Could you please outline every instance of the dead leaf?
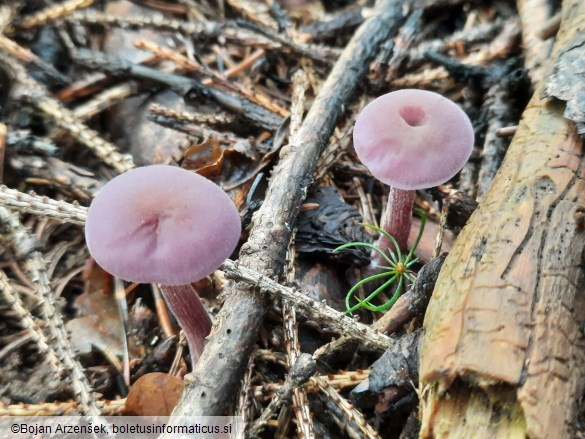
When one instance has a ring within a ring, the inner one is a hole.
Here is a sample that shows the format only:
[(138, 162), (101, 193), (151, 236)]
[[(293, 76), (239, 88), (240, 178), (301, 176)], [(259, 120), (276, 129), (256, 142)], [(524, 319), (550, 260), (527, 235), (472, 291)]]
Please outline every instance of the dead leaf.
[(248, 149), (242, 149), (242, 145), (238, 143), (227, 146), (222, 145), (221, 139), (215, 138), (209, 138), (202, 143), (190, 146), (185, 152), (182, 167), (189, 170), (194, 170), (199, 174), (214, 181), (222, 186), (249, 176), (255, 167), (255, 161), (250, 158)]
[[(118, 357), (124, 356), (125, 342), (124, 344), (125, 333), (114, 294), (111, 290), (111, 276), (100, 267), (92, 261), (84, 270), (83, 277), (86, 283), (84, 292), (75, 300), (74, 305), (80, 315), (66, 323), (66, 328), (70, 334), (70, 340), (75, 350), (82, 354), (90, 354), (92, 346), (101, 351), (108, 351)], [(140, 354), (139, 349), (130, 347), (130, 356), (136, 356)]]
[(190, 146), (185, 152), (182, 167), (189, 170), (193, 170), (205, 177), (213, 179), (219, 176), (224, 158), (222, 149), (219, 140), (215, 138), (209, 138), (202, 143)]
[(137, 380), (131, 388), (127, 398), (123, 413), (128, 416), (169, 416), (178, 402), (182, 394), (184, 386), (184, 381), (165, 373), (155, 372), (143, 376)]

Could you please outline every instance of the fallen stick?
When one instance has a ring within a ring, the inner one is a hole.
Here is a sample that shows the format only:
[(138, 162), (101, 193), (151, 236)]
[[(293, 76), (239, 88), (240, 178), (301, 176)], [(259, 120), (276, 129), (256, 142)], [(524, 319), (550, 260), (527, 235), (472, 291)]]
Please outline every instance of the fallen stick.
[[(238, 284), (255, 288), (258, 292), (280, 298), (298, 309), (301, 314), (315, 319), (322, 325), (323, 329), (344, 336), (350, 340), (359, 340), (362, 345), (368, 349), (382, 353), (389, 347), (392, 342), (390, 338), (369, 326), (359, 322), (323, 303), (315, 301), (301, 291), (281, 285), (271, 279), (228, 259), (224, 262), (220, 268), (225, 274), (226, 278), (236, 281)], [(65, 223), (84, 225), (86, 220), (88, 208), (83, 206), (62, 201), (57, 201), (44, 196), (23, 193), (0, 185), (0, 205), (19, 212), (28, 213)]]
[[(248, 242), (242, 247), (239, 260), (240, 265), (276, 279), (282, 271), (286, 250), (299, 208), (311, 183), (315, 166), (345, 108), (359, 83), (364, 80), (370, 61), (373, 57), (379, 44), (394, 35), (406, 17), (402, 2), (394, 0), (380, 0), (373, 15), (361, 25), (334, 66), (327, 80), (323, 85), (301, 127), (281, 152), (281, 160), (274, 170), (264, 203), (254, 216), (253, 225)], [(220, 415), (228, 412), (233, 403), (265, 312), (267, 308), (261, 295), (247, 286), (232, 284), (227, 290), (227, 299), (218, 316), (203, 353), (191, 374), (186, 377), (188, 383), (182, 398), (173, 415), (180, 416), (189, 414), (206, 415)]]

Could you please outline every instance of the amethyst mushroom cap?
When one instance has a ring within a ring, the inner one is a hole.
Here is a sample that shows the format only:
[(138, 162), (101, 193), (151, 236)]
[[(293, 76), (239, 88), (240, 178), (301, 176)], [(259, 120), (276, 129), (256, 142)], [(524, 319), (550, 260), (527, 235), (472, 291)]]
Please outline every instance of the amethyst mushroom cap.
[(135, 169), (116, 177), (103, 187), (90, 206), (85, 230), (86, 240), (90, 252), (99, 265), (107, 271), (125, 280), (144, 283), (159, 283), (167, 285), (181, 285), (201, 279), (214, 272), (235, 249), (241, 233), (241, 224), (239, 215), (229, 196), (213, 182), (195, 173), (173, 166), (155, 165)]
[[(474, 132), (471, 122), (463, 110), (452, 101), (434, 92), (414, 89), (405, 89), (392, 92), (379, 97), (368, 104), (362, 111), (356, 121), (353, 136), (355, 149), (358, 156), (375, 177), (391, 187), (388, 206), (381, 226), (396, 239), (401, 249), (405, 249), (410, 227), (415, 190), (433, 187), (446, 182), (458, 173), (470, 157), (474, 143)], [(390, 247), (383, 237), (379, 243), (382, 249)]]
[(85, 231), (87, 245), (92, 256), (100, 266), (110, 273), (128, 281), (160, 284), (167, 303), (186, 333), (192, 356), (198, 357), (203, 347), (203, 340), (211, 328), (211, 321), (195, 291), (189, 284), (214, 272), (231, 254), (237, 246), (241, 232), (241, 222), (237, 209), (227, 194), (218, 186), (209, 180), (197, 174), (177, 167), (164, 165), (153, 165), (132, 170), (116, 177), (103, 187), (89, 208)]
[(462, 109), (450, 100), (434, 92), (412, 89), (405, 89), (392, 92), (379, 97), (367, 105), (360, 114), (355, 124), (353, 137), (355, 149), (360, 159), (376, 178), (392, 187), (405, 190), (413, 190), (434, 187), (447, 181), (457, 174), (468, 160), (474, 144), (474, 133), (470, 120)]

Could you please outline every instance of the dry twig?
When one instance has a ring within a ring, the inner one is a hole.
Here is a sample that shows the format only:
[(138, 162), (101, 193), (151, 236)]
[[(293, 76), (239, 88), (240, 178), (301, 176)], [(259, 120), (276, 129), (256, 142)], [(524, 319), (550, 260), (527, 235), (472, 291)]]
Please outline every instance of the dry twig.
[(99, 416), (100, 412), (92, 395), (91, 387), (82, 367), (76, 358), (69, 343), (67, 333), (60, 313), (56, 308), (56, 299), (48, 278), (45, 262), (41, 254), (37, 249), (38, 245), (35, 238), (28, 232), (20, 222), (17, 216), (4, 207), (0, 207), (0, 221), (8, 230), (10, 240), (16, 255), (24, 261), (27, 270), (36, 287), (43, 317), (47, 324), (51, 342), (64, 369), (70, 373), (73, 388), (75, 396), (79, 402), (79, 407), (82, 413), (94, 416)]
[[(254, 224), (248, 241), (242, 248), (240, 255), (241, 267), (255, 270), (269, 277), (276, 277), (281, 273), (286, 251), (298, 210), (306, 194), (318, 158), (334, 129), (344, 107), (367, 72), (368, 61), (372, 58), (379, 43), (392, 35), (404, 20), (404, 11), (402, 2), (391, 0), (380, 0), (374, 14), (361, 26), (343, 52), (321, 89), (298, 132), (281, 152), (281, 160), (275, 169), (264, 203), (254, 217)], [(190, 381), (181, 401), (175, 410), (176, 415), (195, 412), (204, 415), (215, 415), (226, 412), (232, 403), (233, 389), (239, 384), (265, 311), (262, 297), (250, 289), (234, 283), (218, 318), (218, 323), (213, 329), (203, 354), (189, 377)], [(253, 282), (249, 287), (256, 287)], [(378, 333), (373, 338), (378, 339)]]
[[(316, 363), (309, 354), (301, 354), (291, 368), (290, 372), (282, 386), (277, 389), (268, 407), (263, 411), (261, 415), (254, 423), (250, 429), (246, 434), (246, 438), (250, 438), (257, 437), (277, 410), (291, 397), (294, 391), (309, 380), (316, 370)], [(303, 430), (302, 434), (306, 433)]]
[(324, 380), (320, 377), (312, 377), (311, 379), (327, 397), (339, 407), (345, 414), (350, 422), (355, 423), (367, 439), (382, 439), (379, 435), (366, 421), (363, 415), (357, 410), (333, 388)]
[[(298, 336), (298, 327), (296, 317), (296, 309), (285, 301), (282, 301), (282, 311), (284, 327), (285, 346), (288, 362), (288, 366), (291, 371), (296, 367), (296, 363), (300, 355)], [(314, 438), (313, 426), (306, 392), (303, 388), (296, 386), (292, 389), (293, 394), (292, 399), (294, 412), (297, 419), (297, 428), (301, 439), (310, 439)], [(302, 70), (298, 70), (293, 77), (293, 98), (291, 112), (290, 132), (293, 137), (300, 127), (302, 122), (303, 111), (305, 102), (305, 91), (308, 86), (308, 81), (306, 76)], [(286, 279), (288, 284), (295, 283), (295, 273), (294, 266), (296, 254), (295, 255), (294, 232), (287, 253), (287, 262)]]
[(86, 146), (107, 164), (122, 173), (134, 166), (131, 156), (120, 154), (116, 146), (106, 141), (96, 132), (77, 120), (74, 114), (69, 110), (63, 107), (57, 100), (50, 96), (45, 87), (35, 81), (17, 61), (8, 55), (0, 54), (0, 61), (7, 69), (11, 70), (17, 83), (16, 99), (27, 103), (40, 111), (55, 122), (59, 127), (64, 129), (78, 141)]
[(29, 29), (33, 27), (40, 26), (62, 18), (70, 14), (79, 9), (90, 6), (94, 0), (68, 0), (63, 3), (53, 4), (39, 11), (32, 15), (27, 16), (23, 18), (19, 25), (22, 29)]
[(63, 201), (57, 201), (45, 196), (39, 196), (32, 193), (27, 194), (7, 187), (3, 185), (0, 188), (0, 204), (10, 209), (39, 216), (44, 217), (61, 222), (81, 225), (85, 224), (88, 209), (75, 203), (70, 203)]
[[(0, 417), (31, 416), (57, 416), (74, 415), (80, 411), (79, 403), (75, 401), (65, 401), (63, 402), (53, 402), (37, 404), (19, 404), (7, 405), (0, 402)], [(126, 400), (124, 399), (109, 401), (97, 401), (97, 405), (100, 411), (103, 416), (115, 416), (120, 414), (124, 408)]]
[(39, 351), (45, 356), (55, 373), (56, 377), (60, 377), (63, 371), (62, 365), (54, 349), (49, 345), (49, 341), (43, 331), (39, 326), (28, 309), (27, 310), (17, 293), (13, 289), (9, 279), (3, 270), (0, 270), (0, 301), (4, 304), (8, 305), (16, 315), (22, 327), (26, 328), (29, 332), (31, 338), (37, 346)]

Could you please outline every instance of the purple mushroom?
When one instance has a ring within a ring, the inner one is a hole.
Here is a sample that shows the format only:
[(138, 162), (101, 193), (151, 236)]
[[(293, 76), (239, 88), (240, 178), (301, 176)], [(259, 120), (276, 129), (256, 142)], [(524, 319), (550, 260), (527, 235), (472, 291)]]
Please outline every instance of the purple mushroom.
[[(470, 120), (463, 110), (450, 100), (434, 92), (412, 89), (405, 89), (386, 94), (369, 103), (361, 112), (354, 127), (354, 147), (360, 159), (377, 179), (390, 186), (389, 200), (384, 217), (381, 222), (381, 227), (393, 236), (402, 250), (406, 249), (412, 221), (412, 211), (416, 190), (436, 186), (449, 180), (459, 172), (470, 156), (474, 142), (474, 133)], [(392, 247), (392, 243), (385, 236), (381, 236), (377, 245), (384, 250)], [(381, 262), (376, 252), (374, 263)]]
[(194, 364), (202, 352), (205, 338), (211, 330), (211, 321), (191, 283), (213, 273), (234, 250), (241, 234), (241, 223), (237, 209), (227, 194), (211, 181), (199, 175), (177, 167), (164, 165), (155, 165), (135, 169), (116, 177), (106, 184), (93, 201), (89, 209), (85, 231), (87, 245), (92, 256), (100, 266), (110, 273), (128, 281), (147, 283), (159, 283), (166, 301), (185, 333)]

